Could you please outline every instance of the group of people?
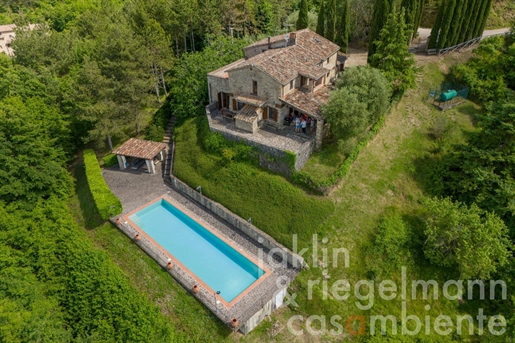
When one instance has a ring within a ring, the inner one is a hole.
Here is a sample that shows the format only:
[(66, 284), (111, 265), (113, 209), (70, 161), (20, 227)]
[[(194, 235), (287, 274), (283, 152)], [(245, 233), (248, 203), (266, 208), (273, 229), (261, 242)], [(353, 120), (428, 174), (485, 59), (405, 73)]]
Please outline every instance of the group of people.
[(296, 115), (294, 116), (290, 113), (288, 117), (285, 118), (285, 124), (288, 125), (294, 125), (295, 127), (295, 132), (299, 133), (302, 131), (303, 135), (307, 133), (307, 126), (309, 125), (312, 132), (316, 123), (312, 120), (312, 118), (305, 114), (301, 116), (302, 115)]

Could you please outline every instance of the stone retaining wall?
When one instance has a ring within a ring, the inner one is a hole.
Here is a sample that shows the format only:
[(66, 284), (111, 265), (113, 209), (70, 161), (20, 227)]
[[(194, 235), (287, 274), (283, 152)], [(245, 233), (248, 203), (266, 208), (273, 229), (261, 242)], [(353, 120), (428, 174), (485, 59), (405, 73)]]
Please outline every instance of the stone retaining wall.
[[(259, 161), (260, 166), (289, 177), (292, 171), (289, 165), (287, 164), (285, 159), (286, 155), (285, 151), (268, 145), (263, 144), (234, 135), (225, 130), (221, 130), (211, 125), (211, 111), (217, 109), (217, 104), (216, 102), (206, 106), (206, 112), (211, 132), (219, 133), (228, 140), (241, 142), (250, 146), (253, 146), (258, 148), (260, 152)], [(299, 151), (294, 151), (296, 157), (295, 170), (300, 170), (304, 165), (313, 151), (314, 147), (314, 142), (305, 142)]]
[(175, 189), (186, 195), (214, 213), (232, 225), (232, 226), (241, 231), (264, 247), (264, 249), (273, 253), (280, 253), (281, 256), (285, 256), (288, 264), (294, 268), (306, 268), (307, 266), (302, 257), (294, 253), (276, 241), (270, 236), (233, 213), (226, 208), (201, 194), (178, 179), (172, 176), (171, 186)]

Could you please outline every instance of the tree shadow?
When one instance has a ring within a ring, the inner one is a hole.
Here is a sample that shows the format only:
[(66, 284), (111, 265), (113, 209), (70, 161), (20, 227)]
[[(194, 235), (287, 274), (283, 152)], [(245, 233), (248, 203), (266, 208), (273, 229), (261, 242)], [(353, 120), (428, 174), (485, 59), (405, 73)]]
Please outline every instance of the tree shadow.
[(97, 210), (95, 202), (92, 195), (90, 191), (85, 172), (85, 168), (84, 163), (80, 157), (80, 160), (75, 163), (73, 167), (73, 172), (75, 179), (74, 185), (79, 201), (82, 216), (84, 221), (85, 227), (89, 230), (97, 227), (103, 224), (104, 222)]

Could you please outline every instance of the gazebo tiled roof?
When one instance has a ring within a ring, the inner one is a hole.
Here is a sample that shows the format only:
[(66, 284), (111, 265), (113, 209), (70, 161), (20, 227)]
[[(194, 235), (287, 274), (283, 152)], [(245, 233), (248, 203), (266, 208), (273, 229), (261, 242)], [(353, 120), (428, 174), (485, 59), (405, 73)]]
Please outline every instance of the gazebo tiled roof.
[(166, 143), (162, 143), (139, 139), (131, 138), (124, 143), (114, 151), (115, 154), (120, 155), (139, 158), (151, 160), (161, 151), (167, 147)]

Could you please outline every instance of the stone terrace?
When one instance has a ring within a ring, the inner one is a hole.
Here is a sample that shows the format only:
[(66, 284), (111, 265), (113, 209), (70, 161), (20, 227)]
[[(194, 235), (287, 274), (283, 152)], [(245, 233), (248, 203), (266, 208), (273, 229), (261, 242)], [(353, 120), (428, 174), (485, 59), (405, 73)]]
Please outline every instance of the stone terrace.
[(254, 133), (241, 130), (237, 128), (233, 119), (222, 116), (217, 109), (210, 109), (207, 115), (209, 123), (210, 129), (220, 133), (229, 140), (241, 140), (252, 146), (257, 146), (262, 150), (273, 155), (280, 157), (280, 153), (287, 151), (291, 151), (297, 155), (296, 169), (299, 170), (307, 160), (314, 147), (315, 133), (309, 130), (306, 135), (299, 133), (295, 133), (292, 127), (285, 127), (282, 131), (266, 125), (259, 129)]
[[(206, 223), (234, 246), (245, 251), (252, 259), (259, 260), (259, 254), (268, 253), (262, 246), (214, 214), (191, 199), (177, 192), (164, 183), (162, 178), (158, 175), (161, 168), (160, 164), (154, 175), (129, 171), (120, 171), (116, 166), (103, 170), (104, 178), (113, 192), (121, 201), (123, 205), (123, 212), (120, 218), (160, 196), (168, 197), (182, 206)], [(271, 273), (240, 299), (235, 302), (230, 308), (226, 308), (222, 303), (216, 304), (212, 293), (206, 289), (201, 288), (199, 293), (194, 295), (220, 319), (228, 324), (232, 318), (237, 318), (240, 324), (244, 323), (262, 308), (284, 284), (280, 280), (292, 280), (299, 271), (279, 263), (270, 264), (265, 257), (264, 265)], [(144, 237), (135, 243), (142, 248), (164, 268), (167, 263), (167, 256), (157, 247)], [(191, 275), (175, 264), (169, 272), (175, 279), (187, 289), (191, 290), (194, 284), (199, 284)], [(136, 229), (121, 221), (116, 225), (132, 239), (137, 233)]]

